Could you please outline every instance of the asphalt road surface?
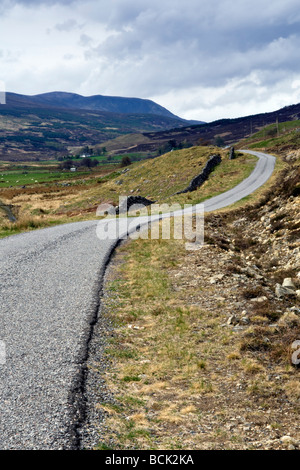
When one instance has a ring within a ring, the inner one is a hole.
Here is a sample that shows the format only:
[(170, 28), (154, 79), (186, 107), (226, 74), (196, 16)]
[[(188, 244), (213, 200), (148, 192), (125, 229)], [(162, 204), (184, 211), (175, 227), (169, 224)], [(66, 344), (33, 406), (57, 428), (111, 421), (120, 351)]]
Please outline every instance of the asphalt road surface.
[[(101, 241), (96, 234), (98, 220), (59, 226), (10, 237), (0, 240), (0, 287), (1, 299), (0, 322), (0, 449), (47, 450), (79, 448), (78, 427), (82, 418), (82, 389), (89, 342), (99, 307), (101, 283), (107, 262), (116, 244), (114, 237)], [(204, 203), (204, 211), (211, 211), (227, 206), (251, 193), (268, 180), (274, 170), (275, 158), (261, 153), (247, 151), (260, 158), (252, 175), (235, 188)], [(144, 220), (130, 218), (130, 224), (142, 225)]]

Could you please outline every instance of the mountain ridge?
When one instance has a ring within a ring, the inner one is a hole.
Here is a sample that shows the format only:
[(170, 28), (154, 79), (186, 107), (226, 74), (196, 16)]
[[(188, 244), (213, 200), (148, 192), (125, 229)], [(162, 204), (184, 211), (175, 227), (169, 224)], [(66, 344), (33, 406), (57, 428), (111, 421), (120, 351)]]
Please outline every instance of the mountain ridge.
[[(149, 100), (108, 97), (104, 98), (99, 95), (87, 98), (70, 93), (59, 92), (30, 96), (7, 92), (6, 97), (6, 104), (0, 106), (0, 160), (17, 161), (25, 161), (37, 159), (51, 159), (69, 154), (69, 148), (80, 148), (87, 145), (92, 146), (99, 145), (103, 142), (125, 134), (149, 132), (171, 129), (175, 127), (184, 127), (194, 123), (176, 117), (166, 109)], [(102, 106), (110, 111), (99, 110)]]
[[(236, 144), (243, 139), (249, 137), (263, 128), (268, 125), (290, 121), (294, 121), (300, 119), (300, 103), (287, 106), (274, 111), (253, 115), (243, 116), (236, 118), (224, 118), (212, 122), (187, 126), (173, 129), (142, 133), (144, 140), (131, 149), (134, 151), (155, 151), (167, 142), (171, 140), (178, 142), (184, 141), (190, 145), (214, 144), (222, 146), (231, 146)], [(125, 153), (128, 150), (124, 147), (121, 151)], [(217, 143), (218, 138), (222, 144)]]
[(8, 92), (6, 94), (6, 105), (10, 107), (22, 106), (27, 106), (32, 107), (36, 106), (41, 107), (47, 107), (65, 109), (78, 109), (101, 112), (109, 112), (119, 114), (149, 114), (171, 118), (182, 122), (199, 124), (203, 121), (186, 120), (174, 114), (164, 107), (149, 99), (129, 97), (98, 95), (84, 96), (79, 94), (68, 92), (55, 91), (34, 95), (26, 95)]

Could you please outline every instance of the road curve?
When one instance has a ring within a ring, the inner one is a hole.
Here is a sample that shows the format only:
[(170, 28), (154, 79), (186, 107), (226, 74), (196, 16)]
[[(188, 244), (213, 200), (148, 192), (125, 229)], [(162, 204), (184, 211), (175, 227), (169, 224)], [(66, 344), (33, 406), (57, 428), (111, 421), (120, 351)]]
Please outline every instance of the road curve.
[[(117, 243), (116, 239), (99, 240), (96, 234), (98, 220), (64, 225), (13, 236), (0, 240), (0, 285), (1, 301), (0, 324), (0, 345), (5, 345), (6, 361), (0, 359), (0, 449), (44, 449), (77, 449), (79, 445), (77, 429), (81, 420), (82, 388), (92, 326), (97, 319), (102, 278), (108, 260)], [(204, 203), (204, 211), (212, 211), (227, 206), (251, 193), (267, 181), (274, 169), (275, 158), (259, 152), (246, 151), (259, 157), (256, 167), (249, 177), (235, 188)], [(131, 226), (146, 223), (138, 218), (130, 221)]]

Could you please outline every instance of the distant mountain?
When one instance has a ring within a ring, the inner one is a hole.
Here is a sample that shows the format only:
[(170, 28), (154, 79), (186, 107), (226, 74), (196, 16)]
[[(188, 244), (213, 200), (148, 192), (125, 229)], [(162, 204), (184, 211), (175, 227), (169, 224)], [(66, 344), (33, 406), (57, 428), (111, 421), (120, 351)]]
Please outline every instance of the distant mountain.
[(7, 93), (6, 100), (8, 106), (17, 107), (15, 106), (30, 107), (35, 107), (35, 106), (47, 108), (51, 107), (63, 109), (78, 109), (103, 112), (107, 112), (121, 114), (148, 114), (166, 117), (190, 124), (194, 123), (199, 125), (203, 121), (188, 121), (180, 118), (169, 111), (165, 108), (150, 100), (146, 99), (118, 97), (98, 95), (87, 97), (82, 96), (78, 94), (63, 92), (51, 92), (30, 96), (22, 95), (11, 93)]
[(81, 148), (87, 145), (92, 146), (100, 145), (106, 141), (127, 134), (161, 131), (191, 125), (194, 121), (186, 121), (174, 115), (164, 108), (151, 101), (134, 98), (123, 98), (96, 96), (86, 98), (72, 93), (53, 92), (34, 96), (29, 96), (12, 93), (6, 93), (6, 105), (0, 105), (0, 160), (21, 161), (19, 160), (49, 159), (68, 154), (70, 149)]
[(87, 145), (93, 147), (102, 145), (115, 152), (155, 152), (171, 140), (177, 144), (203, 145), (207, 144), (232, 145), (260, 130), (265, 126), (273, 123), (291, 121), (300, 119), (300, 104), (285, 107), (277, 111), (232, 119), (223, 119), (209, 123), (196, 123), (180, 119), (164, 108), (149, 100), (99, 96), (85, 97), (71, 93), (54, 92), (40, 95), (28, 96), (11, 93), (7, 93), (7, 105), (0, 105), (0, 160), (13, 160), (18, 161), (38, 158), (51, 159)]

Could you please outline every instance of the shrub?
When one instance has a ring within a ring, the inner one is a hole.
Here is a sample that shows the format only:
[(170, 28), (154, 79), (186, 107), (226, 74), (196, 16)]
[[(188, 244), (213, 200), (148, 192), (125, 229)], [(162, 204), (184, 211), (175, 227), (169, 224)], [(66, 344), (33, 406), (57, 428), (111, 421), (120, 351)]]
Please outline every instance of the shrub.
[(121, 167), (125, 167), (130, 165), (132, 162), (129, 156), (124, 156), (121, 161)]

